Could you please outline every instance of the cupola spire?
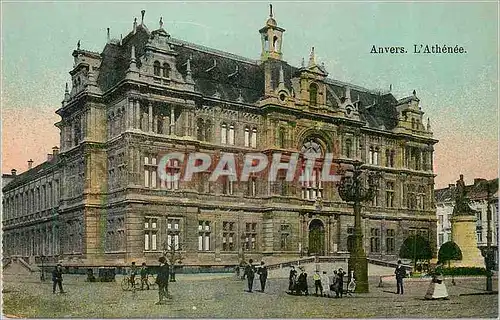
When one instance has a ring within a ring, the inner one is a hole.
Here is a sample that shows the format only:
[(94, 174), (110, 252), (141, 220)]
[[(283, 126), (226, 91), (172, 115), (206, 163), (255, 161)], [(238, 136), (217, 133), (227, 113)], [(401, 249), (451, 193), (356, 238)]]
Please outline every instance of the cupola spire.
[(271, 3), (269, 6), (269, 17), (266, 22), (264, 27), (259, 30), (259, 32), (261, 35), (262, 48), (261, 59), (266, 60), (270, 58), (278, 60), (281, 60), (282, 56), (282, 44), (283, 34), (285, 30), (282, 28), (278, 27), (277, 23), (274, 17), (273, 8)]
[(145, 10), (141, 10), (141, 25), (145, 24), (144, 23), (144, 18), (146, 10), (145, 12)]
[(312, 67), (312, 66), (316, 65), (315, 56), (315, 51), (314, 46), (313, 46), (310, 53), (308, 67)]
[(163, 21), (161, 16), (159, 22), (160, 29), (164, 28), (163, 27)]

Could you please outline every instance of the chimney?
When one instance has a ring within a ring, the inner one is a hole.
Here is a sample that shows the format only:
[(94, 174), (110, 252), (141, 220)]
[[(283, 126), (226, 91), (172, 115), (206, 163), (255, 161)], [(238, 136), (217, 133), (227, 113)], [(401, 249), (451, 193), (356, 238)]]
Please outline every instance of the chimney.
[(54, 157), (58, 155), (59, 151), (59, 148), (56, 146), (55, 146), (52, 148), (53, 154)]
[(15, 169), (11, 169), (11, 174), (12, 176), (16, 176), (17, 170)]
[(47, 161), (50, 161), (48, 162), (52, 161), (53, 157), (53, 154), (49, 153), (51, 154), (47, 154)]
[(33, 161), (31, 158), (28, 162), (28, 170), (32, 169), (33, 165)]

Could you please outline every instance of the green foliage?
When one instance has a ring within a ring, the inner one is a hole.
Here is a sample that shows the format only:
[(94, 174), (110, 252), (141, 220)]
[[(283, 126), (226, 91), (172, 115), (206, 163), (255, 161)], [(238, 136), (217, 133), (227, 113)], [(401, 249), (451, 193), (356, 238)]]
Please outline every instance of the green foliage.
[(418, 235), (416, 236), (411, 236), (406, 239), (405, 240), (400, 248), (399, 257), (405, 259), (411, 259), (415, 262), (419, 260), (428, 260), (432, 258), (432, 250), (429, 242), (423, 237)]
[(451, 260), (462, 260), (462, 254), (461, 250), (457, 244), (456, 243), (452, 241), (448, 241), (443, 244), (442, 245), (439, 250), (438, 255), (438, 263), (445, 263), (450, 261)]
[(486, 270), (485, 268), (473, 267), (459, 267), (443, 268), (442, 266), (438, 266), (435, 271), (445, 276), (473, 276), (486, 275)]

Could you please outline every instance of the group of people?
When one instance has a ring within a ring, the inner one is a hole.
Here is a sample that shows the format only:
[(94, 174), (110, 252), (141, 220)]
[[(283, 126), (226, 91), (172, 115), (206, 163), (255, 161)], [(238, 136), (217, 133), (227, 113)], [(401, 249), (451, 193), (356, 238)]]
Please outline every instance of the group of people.
[(268, 269), (264, 261), (261, 261), (261, 265), (257, 267), (253, 265), (253, 259), (249, 259), (249, 260), (244, 269), (243, 278), (247, 279), (248, 288), (247, 292), (253, 292), (253, 285), (255, 274), (259, 275), (260, 284), (260, 288), (261, 288), (260, 292), (264, 292), (265, 290), (268, 274)]
[[(346, 274), (341, 267), (337, 270), (334, 270), (333, 276), (331, 280), (326, 271), (323, 271), (321, 275), (318, 269), (316, 270), (312, 277), (314, 282), (315, 290), (315, 295), (318, 296), (331, 297), (335, 292), (335, 297), (342, 297), (345, 292), (344, 287), (344, 277)], [(299, 275), (292, 265), (289, 274), (289, 282), (288, 293), (295, 295), (309, 295), (309, 292), (307, 278), (307, 274), (303, 266), (299, 267), (300, 272)], [(350, 280), (354, 285), (354, 278)]]

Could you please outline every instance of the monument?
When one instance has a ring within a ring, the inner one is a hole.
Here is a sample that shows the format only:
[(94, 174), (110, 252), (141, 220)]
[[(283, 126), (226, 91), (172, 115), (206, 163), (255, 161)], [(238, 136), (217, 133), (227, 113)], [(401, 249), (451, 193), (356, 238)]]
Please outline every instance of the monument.
[(463, 180), (463, 175), (459, 175), (461, 179), (457, 180), (456, 186), (455, 203), (451, 220), (452, 234), (452, 239), (460, 248), (462, 252), (462, 260), (453, 262), (452, 267), (485, 267), (484, 263), (484, 259), (477, 245), (476, 232), (476, 211), (469, 207), (465, 184)]

